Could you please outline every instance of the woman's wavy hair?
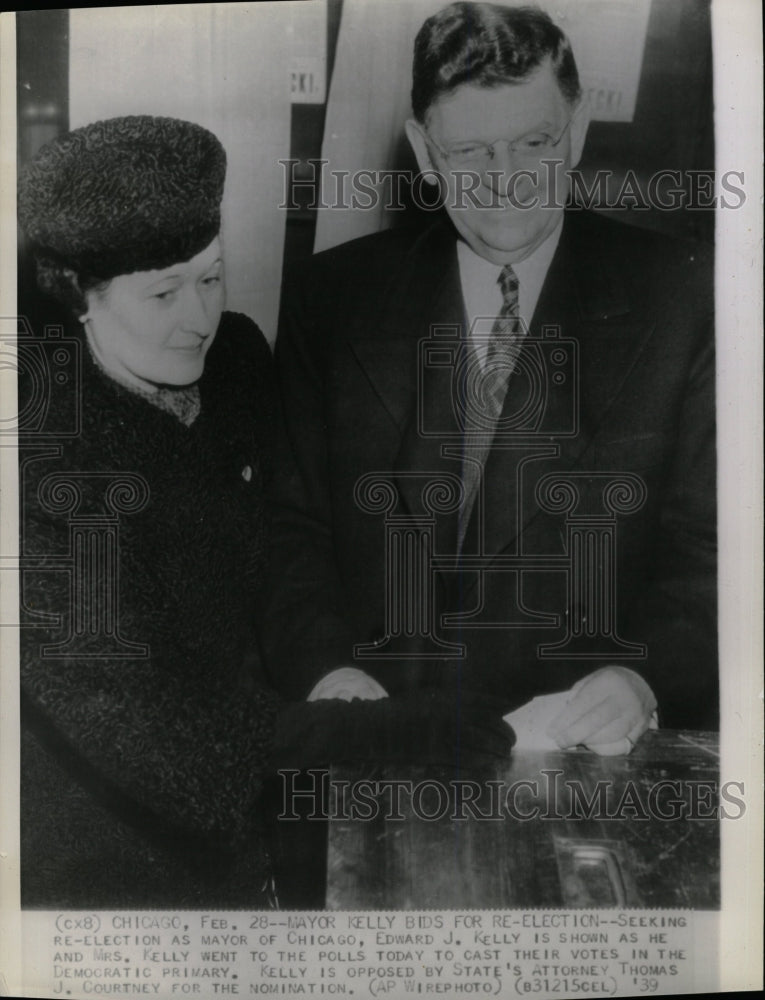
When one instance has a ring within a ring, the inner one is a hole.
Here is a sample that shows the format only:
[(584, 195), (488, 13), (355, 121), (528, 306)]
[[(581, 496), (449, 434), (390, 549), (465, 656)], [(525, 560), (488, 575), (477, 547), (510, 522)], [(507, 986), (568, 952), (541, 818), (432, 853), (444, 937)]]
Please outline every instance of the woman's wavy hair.
[(41, 291), (61, 304), (78, 320), (88, 310), (87, 293), (91, 291), (104, 292), (110, 281), (88, 273), (77, 273), (62, 263), (43, 256), (36, 257), (37, 283)]

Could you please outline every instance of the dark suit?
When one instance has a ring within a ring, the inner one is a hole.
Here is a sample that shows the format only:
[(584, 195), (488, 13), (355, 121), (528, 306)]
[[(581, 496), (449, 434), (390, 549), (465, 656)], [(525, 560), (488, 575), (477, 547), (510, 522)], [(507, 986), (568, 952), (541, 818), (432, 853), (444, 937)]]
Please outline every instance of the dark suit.
[[(433, 683), (453, 683), (499, 694), (509, 707), (543, 692), (563, 689), (598, 667), (619, 662), (641, 673), (656, 692), (663, 725), (715, 726), (717, 693), (713, 276), (707, 251), (583, 212), (570, 211), (523, 347), (530, 376), (512, 375), (504, 408), (511, 430), (490, 452), (484, 475), (483, 500), (473, 510), (458, 567), (445, 558), (455, 553), (457, 514), (447, 495), (460, 476), (459, 414), (454, 411), (454, 370), (463, 349), (453, 330), (465, 328), (454, 231), (441, 219), (424, 232), (388, 231), (316, 255), (286, 285), (276, 356), (284, 410), (284, 441), (276, 488), (273, 601), (264, 632), (275, 684), (302, 698), (324, 672), (354, 661), (391, 691)], [(419, 533), (430, 537), (437, 562), (423, 589), (414, 583), (407, 622), (400, 628), (406, 595), (391, 598), (386, 616), (386, 587), (397, 571), (395, 559), (408, 559)], [(432, 341), (435, 323), (446, 349), (422, 366), (423, 341)], [(405, 528), (401, 552), (385, 541), (388, 529)], [(381, 473), (385, 486), (358, 481), (369, 473)], [(440, 476), (443, 491), (422, 491)], [(431, 600), (433, 628), (423, 624)], [(439, 643), (452, 645), (439, 657)]]

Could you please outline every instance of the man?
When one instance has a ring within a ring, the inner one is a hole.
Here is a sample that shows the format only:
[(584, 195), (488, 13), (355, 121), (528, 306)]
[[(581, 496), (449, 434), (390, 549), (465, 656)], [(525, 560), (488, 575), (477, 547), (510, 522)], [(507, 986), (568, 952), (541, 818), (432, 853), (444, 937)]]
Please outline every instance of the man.
[(580, 158), (588, 126), (569, 42), (547, 15), (533, 9), (456, 2), (425, 21), (415, 41), (411, 118), (405, 128), (423, 175), (441, 186), (446, 215), (423, 232), (389, 231), (318, 254), (287, 286), (276, 354), (284, 408), (285, 442), (276, 486), (273, 603), (265, 633), (276, 683), (295, 697), (371, 697), (434, 685), (491, 692), (511, 709), (542, 693), (569, 691), (548, 732), (562, 748), (583, 744), (603, 754), (626, 753), (657, 718), (666, 726), (714, 727), (717, 713), (713, 311), (711, 262), (700, 249), (564, 207), (569, 172)]

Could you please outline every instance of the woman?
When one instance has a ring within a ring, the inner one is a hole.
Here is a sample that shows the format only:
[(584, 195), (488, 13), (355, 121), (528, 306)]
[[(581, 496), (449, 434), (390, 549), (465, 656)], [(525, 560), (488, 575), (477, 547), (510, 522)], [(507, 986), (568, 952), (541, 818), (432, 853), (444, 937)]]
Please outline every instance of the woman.
[[(254, 628), (267, 545), (264, 498), (273, 412), (269, 347), (257, 327), (244, 316), (225, 312), (220, 215), (226, 156), (215, 135), (190, 122), (142, 116), (106, 120), (69, 133), (43, 149), (20, 179), (19, 218), (36, 257), (40, 287), (70, 308), (77, 321), (70, 333), (82, 347), (79, 376), (49, 383), (45, 428), (52, 446), (22, 453), (23, 606), (30, 626), (22, 631), (22, 902), (27, 908), (261, 906), (274, 903), (259, 798), (264, 777), (277, 766), (311, 765), (338, 756), (363, 756), (387, 744), (394, 756), (446, 754), (456, 738), (454, 713), (433, 703), (428, 738), (418, 734), (421, 708), (382, 703), (281, 706), (264, 683)], [(496, 717), (462, 705), (460, 737), (502, 755), (511, 746)]]

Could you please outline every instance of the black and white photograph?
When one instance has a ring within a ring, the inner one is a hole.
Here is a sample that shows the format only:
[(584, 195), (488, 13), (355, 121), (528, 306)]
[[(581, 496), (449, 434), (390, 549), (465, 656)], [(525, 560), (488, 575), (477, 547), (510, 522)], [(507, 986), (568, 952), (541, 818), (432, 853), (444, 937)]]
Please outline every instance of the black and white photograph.
[(267, 2), (30, 10), (2, 15), (2, 344), (0, 595), (2, 765), (0, 994), (39, 997), (479, 994), (547, 997), (676, 995), (762, 988), (762, 129), (760, 5), (748, 0), (271, 0)]

